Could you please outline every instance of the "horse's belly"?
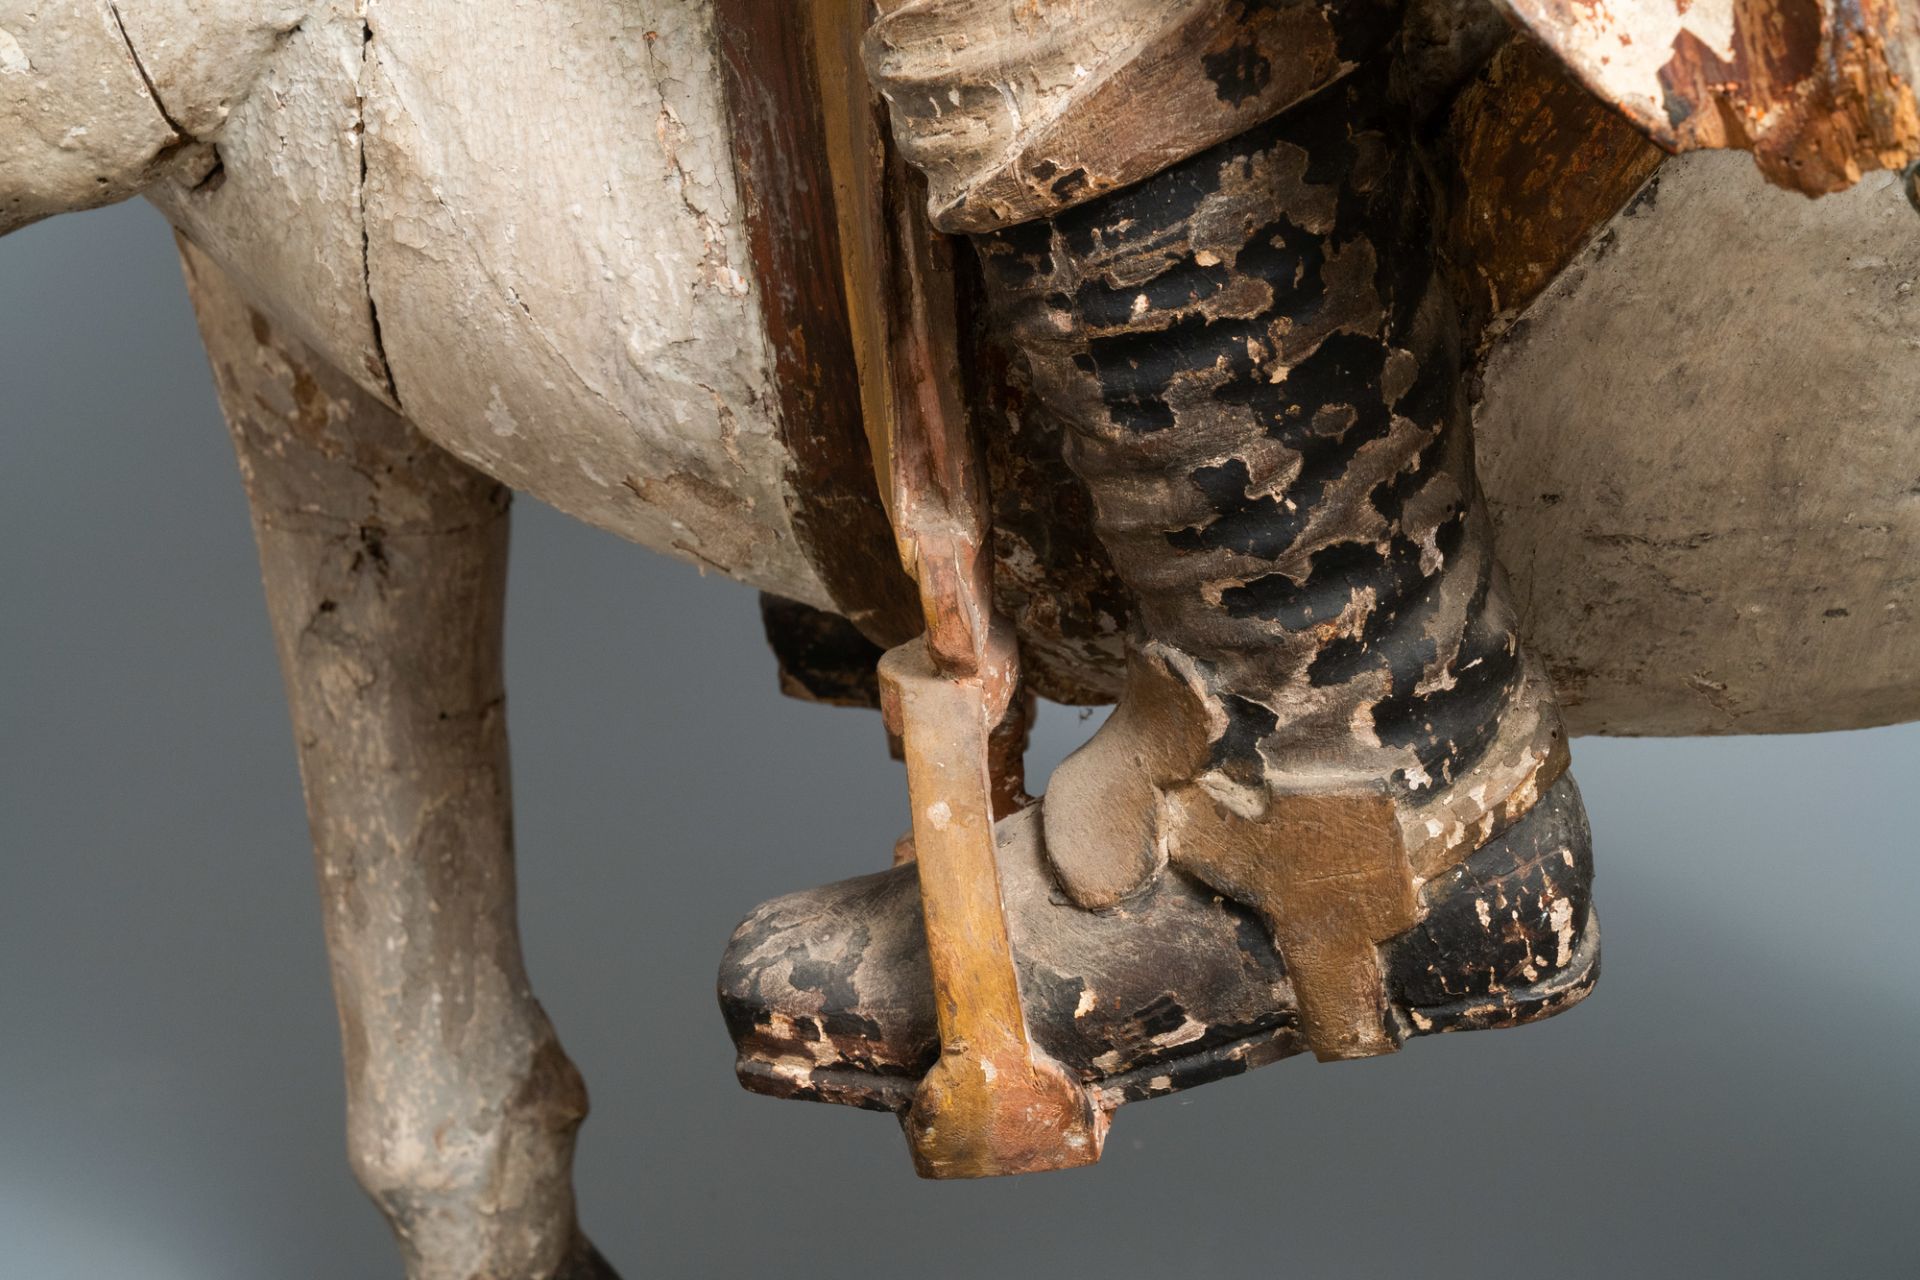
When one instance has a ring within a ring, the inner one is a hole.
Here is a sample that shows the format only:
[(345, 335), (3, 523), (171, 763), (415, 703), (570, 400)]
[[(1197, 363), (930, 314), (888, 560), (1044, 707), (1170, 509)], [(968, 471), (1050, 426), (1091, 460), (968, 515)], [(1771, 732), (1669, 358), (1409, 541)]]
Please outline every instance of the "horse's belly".
[(1848, 728), (1920, 718), (1920, 291), (1920, 223), (1890, 175), (1870, 175), (1855, 190), (1815, 201), (1765, 185), (1743, 154), (1695, 153), (1668, 161), (1651, 196), (1635, 203), (1540, 300), (1487, 366), (1478, 420), (1482, 479), (1532, 643), (1547, 661), (1576, 730), (1617, 733), (1777, 732)]
[[(582, 0), (453, 7), (427, 0), (371, 0), (364, 19), (340, 4), (272, 72), (279, 83), (254, 94), (225, 132), (226, 182), (211, 195), (163, 194), (161, 205), (324, 354), (396, 403), (425, 434), (475, 466), (577, 517), (653, 548), (810, 603), (828, 602), (789, 522), (790, 459), (780, 437), (772, 361), (746, 244), (708, 5), (701, 0), (618, 7)], [(285, 138), (305, 133), (309, 144), (289, 165)]]

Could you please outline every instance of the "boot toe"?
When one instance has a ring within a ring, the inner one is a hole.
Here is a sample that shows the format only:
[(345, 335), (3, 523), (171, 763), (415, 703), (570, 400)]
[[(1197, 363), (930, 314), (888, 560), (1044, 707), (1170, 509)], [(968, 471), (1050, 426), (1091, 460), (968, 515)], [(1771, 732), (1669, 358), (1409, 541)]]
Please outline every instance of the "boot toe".
[[(1179, 875), (1161, 875), (1146, 891), (1109, 910), (1089, 912), (1073, 904), (1050, 878), (1037, 806), (1000, 822), (997, 832), (1002, 890), (1031, 1034), (1038, 1046), (1115, 1105), (1247, 1069), (1299, 1049), (1291, 990), (1269, 936), (1250, 914)], [(722, 963), (719, 998), (738, 1049), (741, 1083), (758, 1092), (902, 1111), (940, 1050), (915, 869), (912, 864), (775, 899), (759, 908), (735, 931)]]
[(738, 1052), (737, 1068), (743, 1085), (757, 1092), (900, 1111), (939, 1052), (930, 971), (923, 937), (917, 879), (909, 865), (783, 896), (761, 905), (734, 931), (722, 961), (719, 985), (720, 1004)]

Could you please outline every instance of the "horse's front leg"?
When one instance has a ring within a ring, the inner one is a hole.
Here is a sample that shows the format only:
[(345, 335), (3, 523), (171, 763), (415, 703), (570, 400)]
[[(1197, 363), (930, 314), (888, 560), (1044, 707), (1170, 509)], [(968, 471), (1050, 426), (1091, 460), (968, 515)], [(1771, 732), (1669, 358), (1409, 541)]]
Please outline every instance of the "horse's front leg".
[(584, 1086), (530, 989), (518, 940), (500, 652), (508, 527), (506, 489), (450, 457), (251, 310), (208, 258), (183, 243), (186, 271), (247, 486), (297, 742), (319, 874), (327, 944), (344, 1040), (350, 1155), (358, 1178), (394, 1227), (412, 1280), (579, 1280), (613, 1275), (578, 1231), (569, 1172), (577, 1127), (588, 1109)]

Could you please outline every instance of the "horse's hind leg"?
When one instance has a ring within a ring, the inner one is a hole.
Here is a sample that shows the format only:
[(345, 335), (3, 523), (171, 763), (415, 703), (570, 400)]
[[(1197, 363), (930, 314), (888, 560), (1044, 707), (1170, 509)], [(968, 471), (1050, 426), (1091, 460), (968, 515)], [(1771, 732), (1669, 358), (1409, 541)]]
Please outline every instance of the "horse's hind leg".
[(183, 244), (186, 272), (247, 486), (300, 757), (346, 1059), (349, 1150), (357, 1176), (392, 1224), (413, 1280), (586, 1280), (613, 1276), (577, 1230), (569, 1171), (576, 1130), (588, 1107), (583, 1084), (530, 990), (517, 934), (500, 644), (508, 524), (506, 490), (434, 447), (397, 415), (315, 360), (251, 310), (209, 259)]

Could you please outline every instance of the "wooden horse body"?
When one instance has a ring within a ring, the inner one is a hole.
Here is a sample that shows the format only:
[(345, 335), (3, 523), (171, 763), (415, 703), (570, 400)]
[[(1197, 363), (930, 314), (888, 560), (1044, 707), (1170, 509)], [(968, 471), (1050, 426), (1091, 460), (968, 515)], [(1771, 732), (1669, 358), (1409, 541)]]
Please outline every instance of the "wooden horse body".
[[(804, 155), (737, 154), (732, 120), (753, 110), (742, 64), (788, 56), (725, 4), (464, 9), (376, 0), (366, 3), (183, 7), (157, 45), (170, 70), (145, 87), (123, 40), (164, 29), (167, 6), (122, 5), (123, 26), (77, 5), (21, 32), (92, 19), (93, 52), (148, 109), (116, 158), (127, 176), (85, 177), (60, 204), (0, 213), (0, 223), (142, 187), (274, 329), (468, 464), (597, 526), (764, 590), (861, 619), (882, 606), (846, 584), (886, 572), (885, 527), (865, 483), (845, 335), (832, 333), (837, 263), (770, 251), (760, 224), (779, 218), (826, 230), (831, 194), (805, 188)], [(1589, 227), (1591, 243), (1524, 319), (1489, 343), (1480, 397), (1481, 463), (1507, 566), (1578, 730), (1619, 733), (1778, 732), (1889, 723), (1920, 713), (1898, 629), (1911, 616), (1920, 520), (1902, 460), (1915, 399), (1914, 236), (1891, 174), (1823, 202), (1792, 201), (1733, 159), (1699, 154), (1667, 161), (1649, 195)], [(1111, 692), (1114, 657), (1092, 644), (1073, 655), (1077, 688)], [(93, 62), (37, 63), (37, 106)], [(1112, 632), (1119, 618), (1083, 617), (1079, 630)]]

